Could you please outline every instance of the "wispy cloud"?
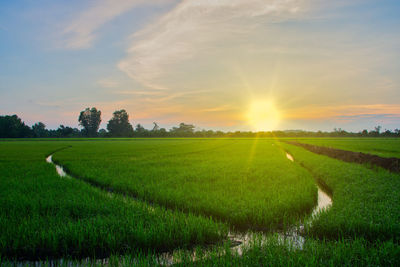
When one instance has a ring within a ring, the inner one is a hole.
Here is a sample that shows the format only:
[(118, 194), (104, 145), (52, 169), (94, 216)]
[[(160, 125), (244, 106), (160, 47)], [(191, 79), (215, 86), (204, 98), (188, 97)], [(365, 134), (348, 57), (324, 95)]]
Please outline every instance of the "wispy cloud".
[[(390, 105), (398, 95), (398, 65), (392, 64), (399, 38), (386, 36), (380, 31), (369, 31), (369, 24), (361, 25), (358, 18), (351, 24), (353, 13), (345, 14), (341, 10), (350, 2), (345, 0), (330, 1), (308, 0), (135, 0), (98, 0), (80, 13), (64, 27), (62, 33), (65, 39), (63, 47), (70, 49), (81, 49), (91, 47), (102, 32), (103, 26), (117, 17), (143, 5), (164, 5), (168, 3), (177, 3), (160, 16), (156, 17), (140, 30), (132, 33), (128, 40), (125, 57), (116, 59), (118, 69), (128, 75), (115, 76), (119, 79), (106, 78), (95, 81), (96, 85), (106, 88), (112, 99), (123, 100), (123, 102), (114, 102), (108, 107), (110, 111), (117, 108), (130, 108), (137, 118), (173, 121), (187, 120), (194, 123), (201, 122), (218, 125), (226, 124), (235, 125), (246, 123), (244, 115), (250, 101), (261, 98), (277, 99), (277, 106), (287, 120), (302, 120), (319, 121), (358, 117), (362, 118), (375, 114), (395, 116), (400, 113), (400, 106)], [(137, 29), (126, 23), (124, 31)], [(383, 103), (372, 105), (365, 105), (365, 103)], [(334, 5), (341, 7), (335, 11)]]
[(145, 95), (154, 96), (162, 95), (165, 94), (161, 91), (148, 91), (150, 90), (144, 91), (127, 90), (124, 90), (120, 91), (115, 91), (111, 92), (114, 94), (127, 95), (142, 95), (147, 96)]
[(126, 58), (120, 61), (118, 67), (132, 78), (149, 87), (157, 89), (167, 89), (164, 75), (170, 72), (171, 67), (179, 68), (179, 64), (189, 59), (198, 58), (200, 54), (205, 53), (210, 50), (223, 52), (227, 47), (243, 42), (249, 32), (253, 31), (257, 24), (267, 21), (271, 22), (284, 20), (295, 16), (300, 13), (305, 7), (304, 1), (296, 0), (272, 0), (268, 1), (260, 0), (230, 0), (210, 1), (184, 0), (173, 9), (155, 22), (144, 29), (134, 34), (132, 44), (128, 50), (128, 54)]
[(309, 106), (305, 106), (284, 111), (284, 115), (285, 119), (306, 119), (317, 120), (333, 118), (341, 118), (364, 117), (380, 115), (389, 115), (392, 117), (400, 117), (400, 105), (390, 104), (371, 104), (369, 105), (353, 105), (321, 106), (315, 105)]
[(234, 110), (234, 107), (231, 105), (222, 105), (213, 107), (209, 108), (206, 108), (200, 111), (207, 112), (214, 112), (229, 111)]
[(100, 0), (96, 1), (92, 1), (90, 7), (79, 14), (69, 23), (65, 26), (62, 33), (65, 39), (63, 46), (68, 49), (83, 49), (91, 47), (98, 33), (98, 31), (103, 25), (124, 13), (129, 11), (135, 7), (143, 5), (158, 4), (166, 4), (167, 0)]

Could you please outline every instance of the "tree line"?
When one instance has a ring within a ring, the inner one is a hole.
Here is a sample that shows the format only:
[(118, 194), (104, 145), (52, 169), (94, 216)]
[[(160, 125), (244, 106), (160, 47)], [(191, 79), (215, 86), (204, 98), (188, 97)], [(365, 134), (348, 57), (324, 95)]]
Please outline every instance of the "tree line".
[(81, 111), (78, 118), (80, 129), (67, 126), (61, 125), (56, 129), (46, 129), (46, 125), (41, 122), (37, 122), (30, 127), (23, 122), (17, 115), (10, 115), (0, 116), (0, 138), (45, 138), (68, 137), (400, 137), (400, 130), (396, 129), (393, 131), (385, 129), (383, 132), (381, 126), (377, 126), (372, 130), (365, 129), (357, 133), (344, 131), (340, 128), (336, 128), (330, 132), (324, 132), (320, 131), (316, 132), (299, 130), (281, 131), (261, 131), (257, 132), (247, 131), (242, 131), (228, 132), (208, 130), (195, 130), (195, 126), (191, 124), (180, 123), (177, 127), (173, 127), (168, 130), (161, 128), (155, 121), (152, 129), (145, 129), (140, 123), (133, 127), (129, 121), (129, 116), (125, 109), (119, 110), (114, 112), (112, 117), (107, 124), (106, 129), (99, 129), (101, 121), (101, 111), (93, 107)]

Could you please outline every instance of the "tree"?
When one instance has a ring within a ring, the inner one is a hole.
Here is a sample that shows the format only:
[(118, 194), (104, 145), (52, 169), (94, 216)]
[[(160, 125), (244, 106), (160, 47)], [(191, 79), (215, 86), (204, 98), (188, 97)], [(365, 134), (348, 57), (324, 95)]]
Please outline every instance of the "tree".
[(97, 135), (97, 132), (99, 128), (99, 126), (101, 122), (101, 111), (96, 109), (95, 107), (91, 108), (87, 108), (83, 111), (81, 111), (79, 118), (79, 125), (83, 127), (84, 129), (83, 131), (85, 135), (89, 137), (93, 137)]
[(376, 126), (375, 128), (374, 126), (376, 134), (379, 136), (381, 128), (383, 127), (380, 126)]
[(36, 122), (32, 127), (32, 129), (34, 137), (47, 137), (48, 135), (48, 130), (47, 132), (45, 124), (41, 122)]
[(107, 130), (103, 129), (100, 129), (98, 133), (100, 137), (107, 137), (108, 135), (108, 134)]
[(133, 128), (131, 124), (129, 122), (129, 116), (126, 111), (124, 109), (120, 110), (113, 113), (113, 116), (109, 121), (107, 125), (107, 129), (109, 132), (111, 136), (122, 137), (128, 137), (133, 135)]
[(156, 122), (153, 122), (154, 126), (152, 130), (154, 132), (158, 131), (160, 128)]
[(161, 128), (157, 131), (157, 135), (161, 137), (166, 137), (168, 134), (165, 128)]
[(385, 129), (385, 130), (381, 135), (386, 137), (390, 137), (393, 133), (392, 134), (391, 130)]
[(0, 116), (0, 138), (13, 138), (32, 137), (33, 133), (29, 126), (25, 125), (25, 123), (16, 115), (7, 115), (5, 116)]
[(68, 126), (60, 125), (58, 129), (56, 131), (56, 135), (59, 137), (68, 137), (79, 136), (79, 130), (75, 128), (70, 127)]
[(361, 132), (361, 136), (365, 136), (364, 137), (368, 136), (368, 132), (367, 129), (365, 129)]
[(145, 136), (147, 134), (147, 130), (140, 124), (137, 124), (135, 128), (135, 135), (141, 137)]
[(180, 127), (174, 127), (169, 131), (172, 133), (177, 136), (189, 136), (193, 135), (195, 126), (191, 124), (180, 123), (179, 126)]

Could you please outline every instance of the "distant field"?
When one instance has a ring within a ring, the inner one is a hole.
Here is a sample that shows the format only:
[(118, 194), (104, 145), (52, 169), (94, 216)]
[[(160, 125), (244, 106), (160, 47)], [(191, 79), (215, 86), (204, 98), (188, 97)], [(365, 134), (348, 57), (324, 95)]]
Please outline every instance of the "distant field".
[(383, 157), (393, 157), (400, 158), (400, 138), (303, 138), (305, 139), (299, 138), (297, 141), (304, 143), (335, 148), (352, 151), (359, 152), (367, 153), (377, 155)]
[[(97, 258), (111, 255), (112, 260), (127, 266), (138, 264), (153, 266), (160, 263), (155, 255), (162, 251), (175, 251), (180, 248), (188, 253), (177, 266), (241, 266), (290, 265), (294, 266), (341, 265), (400, 265), (400, 175), (381, 169), (370, 169), (362, 165), (344, 162), (310, 152), (300, 147), (288, 144), (278, 139), (233, 139), (167, 138), (162, 139), (73, 139), (0, 141), (0, 260), (21, 259), (76, 258), (77, 262), (84, 257)], [(242, 256), (229, 252), (228, 231), (253, 229), (262, 230), (265, 235), (297, 223), (310, 213), (317, 201), (316, 179), (332, 194), (333, 206), (318, 217), (300, 233), (306, 240), (302, 250), (294, 249), (273, 235), (268, 243), (262, 243), (256, 238), (244, 248)], [(324, 139), (296, 139), (302, 142), (364, 152), (379, 151), (387, 156), (399, 152), (397, 139)], [(74, 178), (60, 178), (53, 165), (45, 162), (46, 156), (53, 153), (53, 160), (64, 167)], [(192, 246), (200, 246), (196, 255), (204, 255), (211, 243), (224, 254), (213, 253), (193, 264)], [(294, 163), (285, 156), (288, 151), (294, 157)]]

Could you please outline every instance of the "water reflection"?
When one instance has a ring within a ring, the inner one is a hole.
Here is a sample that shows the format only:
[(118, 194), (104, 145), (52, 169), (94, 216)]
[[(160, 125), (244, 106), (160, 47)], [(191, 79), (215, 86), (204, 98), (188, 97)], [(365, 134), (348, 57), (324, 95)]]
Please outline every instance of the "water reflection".
[(62, 166), (55, 164), (52, 159), (52, 155), (51, 155), (46, 158), (46, 162), (47, 162), (54, 165), (59, 176), (64, 177), (68, 176), (67, 175), (67, 174), (64, 170)]
[(320, 212), (327, 209), (331, 206), (332, 206), (332, 201), (331, 197), (327, 194), (318, 186), (318, 203), (316, 207), (314, 209), (311, 216), (314, 217)]
[(293, 162), (294, 162), (294, 159), (292, 155), (288, 153), (286, 153), (286, 157)]

